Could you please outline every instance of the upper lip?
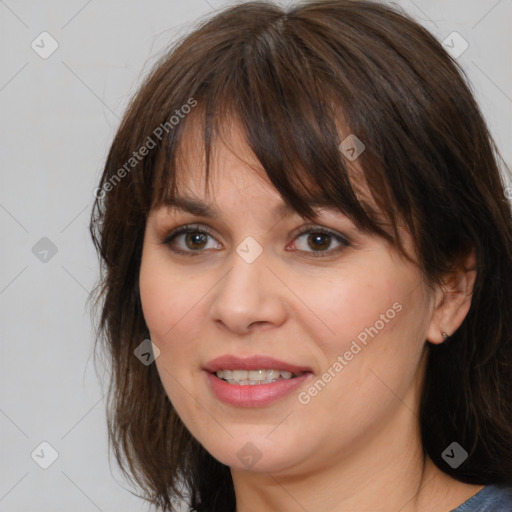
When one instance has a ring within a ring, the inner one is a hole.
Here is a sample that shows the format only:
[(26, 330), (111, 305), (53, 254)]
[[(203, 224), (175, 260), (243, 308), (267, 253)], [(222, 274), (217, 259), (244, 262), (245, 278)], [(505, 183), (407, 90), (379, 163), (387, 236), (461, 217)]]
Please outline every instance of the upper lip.
[(297, 365), (282, 361), (269, 356), (261, 355), (257, 355), (245, 358), (227, 354), (209, 361), (203, 368), (210, 373), (214, 373), (219, 370), (231, 369), (232, 370), (254, 370), (263, 369), (288, 371), (292, 373), (311, 372), (310, 368), (305, 366)]

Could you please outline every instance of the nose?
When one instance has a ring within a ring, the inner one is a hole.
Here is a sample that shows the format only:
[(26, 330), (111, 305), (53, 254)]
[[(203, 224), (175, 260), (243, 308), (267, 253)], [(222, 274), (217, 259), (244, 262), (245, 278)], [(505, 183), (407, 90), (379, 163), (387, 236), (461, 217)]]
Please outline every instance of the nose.
[(231, 267), (215, 288), (210, 311), (211, 319), (222, 328), (234, 334), (241, 335), (256, 330), (280, 326), (286, 321), (287, 309), (284, 295), (286, 288), (271, 269), (264, 253), (250, 264), (234, 252)]

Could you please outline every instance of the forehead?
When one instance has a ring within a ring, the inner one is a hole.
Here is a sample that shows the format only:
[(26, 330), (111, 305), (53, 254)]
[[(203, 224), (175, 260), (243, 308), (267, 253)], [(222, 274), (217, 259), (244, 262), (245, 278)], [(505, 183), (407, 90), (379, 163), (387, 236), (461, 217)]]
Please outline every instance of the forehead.
[[(218, 133), (213, 134), (211, 141), (211, 152), (209, 156), (208, 181), (213, 182), (229, 179), (233, 184), (243, 188), (249, 181), (253, 187), (258, 183), (263, 187), (271, 185), (263, 167), (255, 155), (247, 142), (243, 128), (240, 123), (232, 119), (228, 119), (220, 125)], [(207, 159), (204, 136), (204, 129), (196, 116), (186, 123), (176, 151), (176, 179), (179, 190), (187, 189), (194, 190), (204, 187)]]
[[(243, 192), (246, 187), (260, 190), (276, 201), (283, 198), (270, 179), (264, 167), (248, 143), (244, 128), (236, 118), (227, 116), (212, 135), (208, 166), (208, 180), (206, 180), (206, 167), (205, 128), (199, 115), (195, 114), (186, 120), (176, 151), (175, 170), (176, 191), (181, 194), (213, 196), (218, 188), (227, 180)], [(318, 180), (314, 181), (314, 171), (304, 172), (282, 166), (283, 180), (293, 184), (295, 189), (312, 206), (337, 208), (334, 202), (327, 200), (327, 196)], [(374, 211), (378, 210), (361, 168), (357, 162), (348, 162), (347, 166), (352, 186), (358, 198)]]

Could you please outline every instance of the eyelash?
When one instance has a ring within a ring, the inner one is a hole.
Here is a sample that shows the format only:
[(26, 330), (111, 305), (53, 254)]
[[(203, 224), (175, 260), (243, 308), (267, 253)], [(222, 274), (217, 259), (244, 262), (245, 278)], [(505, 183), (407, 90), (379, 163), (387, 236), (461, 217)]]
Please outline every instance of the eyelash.
[[(344, 248), (350, 246), (350, 242), (344, 237), (337, 233), (325, 228), (315, 227), (317, 228), (307, 227), (294, 235), (294, 240), (305, 234), (314, 234), (329, 235), (342, 245), (342, 247), (325, 251), (298, 251), (307, 253), (315, 257), (326, 257), (338, 252)], [(213, 238), (215, 238), (212, 232), (207, 228), (196, 225), (186, 225), (174, 229), (164, 237), (161, 243), (163, 245), (170, 245), (172, 241), (182, 234), (195, 233), (208, 235)], [(200, 250), (196, 251), (189, 250), (185, 251), (179, 249), (171, 248), (173, 252), (193, 257), (202, 255), (204, 251)]]

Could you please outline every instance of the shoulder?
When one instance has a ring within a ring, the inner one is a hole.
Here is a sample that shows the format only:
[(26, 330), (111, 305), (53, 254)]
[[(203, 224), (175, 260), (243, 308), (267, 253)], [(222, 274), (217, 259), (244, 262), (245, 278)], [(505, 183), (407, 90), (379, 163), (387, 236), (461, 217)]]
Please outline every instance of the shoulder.
[(491, 484), (486, 486), (458, 507), (450, 512), (512, 512), (512, 487), (501, 484)]

